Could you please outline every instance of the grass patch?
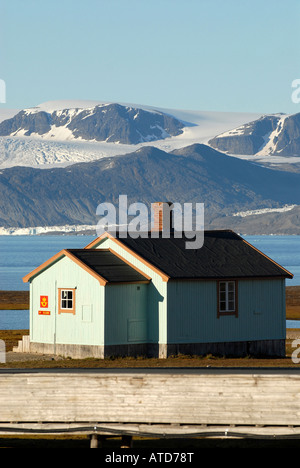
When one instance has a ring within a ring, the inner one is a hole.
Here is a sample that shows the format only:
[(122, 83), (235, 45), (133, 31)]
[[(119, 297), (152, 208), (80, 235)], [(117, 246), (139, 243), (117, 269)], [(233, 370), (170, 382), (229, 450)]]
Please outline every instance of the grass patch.
[(29, 292), (27, 291), (5, 291), (1, 290), (0, 293), (0, 310), (28, 310), (29, 308)]
[(0, 310), (29, 310), (29, 305), (26, 303), (18, 303), (14, 304), (8, 303), (1, 303), (0, 306)]
[(300, 305), (292, 305), (286, 307), (286, 319), (289, 320), (300, 320)]

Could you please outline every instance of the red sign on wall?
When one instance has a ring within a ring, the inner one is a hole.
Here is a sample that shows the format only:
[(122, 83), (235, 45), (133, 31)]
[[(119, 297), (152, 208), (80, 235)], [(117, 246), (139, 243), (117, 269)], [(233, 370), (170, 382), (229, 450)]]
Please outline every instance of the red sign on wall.
[(50, 311), (46, 310), (39, 310), (38, 313), (40, 315), (50, 315)]
[(43, 308), (48, 308), (48, 296), (42, 295), (44, 296), (40, 296), (40, 307)]

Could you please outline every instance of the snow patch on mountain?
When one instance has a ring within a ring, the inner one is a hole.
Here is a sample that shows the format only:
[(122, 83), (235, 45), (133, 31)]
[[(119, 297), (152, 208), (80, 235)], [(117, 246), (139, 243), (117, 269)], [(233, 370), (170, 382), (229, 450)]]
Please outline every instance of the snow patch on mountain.
[(63, 226), (42, 226), (21, 228), (19, 227), (11, 227), (7, 228), (3, 227), (0, 227), (0, 236), (11, 235), (16, 235), (14, 236), (23, 235), (37, 235), (53, 233), (60, 233), (73, 234), (80, 233), (86, 231), (94, 231), (96, 236), (96, 225), (65, 225)]
[(232, 215), (232, 216), (237, 217), (245, 217), (255, 215), (259, 215), (269, 213), (278, 212), (280, 213), (289, 211), (295, 208), (298, 205), (286, 205), (280, 208), (266, 208), (254, 210), (250, 210), (243, 212), (239, 212)]
[(264, 136), (264, 143), (261, 148), (256, 154), (258, 156), (263, 156), (272, 154), (276, 152), (276, 146), (277, 140), (279, 135), (282, 130), (284, 122), (288, 116), (289, 115), (282, 115), (284, 116), (280, 116), (277, 126), (272, 132), (270, 132)]

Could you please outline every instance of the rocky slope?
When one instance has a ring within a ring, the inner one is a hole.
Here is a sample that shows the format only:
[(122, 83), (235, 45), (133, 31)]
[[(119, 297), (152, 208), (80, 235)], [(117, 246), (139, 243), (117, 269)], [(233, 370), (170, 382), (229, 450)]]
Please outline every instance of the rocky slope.
[[(205, 204), (205, 227), (215, 226), (225, 228), (232, 228), (232, 219), (236, 223), (242, 219), (232, 216), (238, 212), (248, 210), (280, 208), (286, 205), (300, 205), (300, 174), (270, 170), (249, 162), (225, 155), (205, 145), (194, 145), (168, 153), (153, 147), (145, 147), (131, 154), (98, 160), (94, 162), (77, 164), (68, 167), (45, 170), (21, 167), (8, 168), (1, 171), (0, 176), (0, 226), (44, 226), (74, 224), (97, 224), (99, 218), (96, 214), (98, 203), (111, 202), (118, 206), (119, 194), (125, 194), (128, 198), (128, 203), (141, 202), (148, 204), (160, 200), (169, 200), (180, 203), (192, 202)], [(279, 227), (283, 229), (285, 213), (280, 213)], [(299, 218), (295, 218), (294, 230), (299, 230)], [(243, 218), (243, 229), (247, 230), (247, 220)], [(261, 222), (257, 220), (256, 227), (260, 227)], [(254, 226), (250, 218), (248, 225)], [(292, 210), (287, 213), (292, 215)]]
[(211, 139), (208, 143), (213, 147), (221, 151), (236, 155), (270, 155), (293, 156), (300, 156), (300, 113), (291, 115), (268, 115), (232, 130), (221, 134)]

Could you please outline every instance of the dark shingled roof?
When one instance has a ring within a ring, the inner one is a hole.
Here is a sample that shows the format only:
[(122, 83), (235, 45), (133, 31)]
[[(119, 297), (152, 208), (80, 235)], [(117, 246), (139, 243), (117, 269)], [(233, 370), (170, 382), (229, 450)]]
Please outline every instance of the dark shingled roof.
[(151, 238), (151, 233), (147, 233), (147, 237), (132, 238), (129, 234), (125, 239), (115, 236), (126, 246), (149, 262), (172, 279), (204, 279), (223, 278), (280, 277), (293, 278), (292, 274), (252, 246), (237, 234), (232, 231), (205, 231), (203, 248), (195, 249), (186, 249), (185, 242), (192, 239), (183, 238), (176, 238), (171, 234), (169, 238), (163, 238), (160, 233), (160, 238)]
[(67, 249), (69, 252), (110, 283), (123, 282), (132, 282), (147, 281), (148, 279), (125, 262), (113, 253), (105, 249), (94, 249), (90, 250), (84, 249)]

